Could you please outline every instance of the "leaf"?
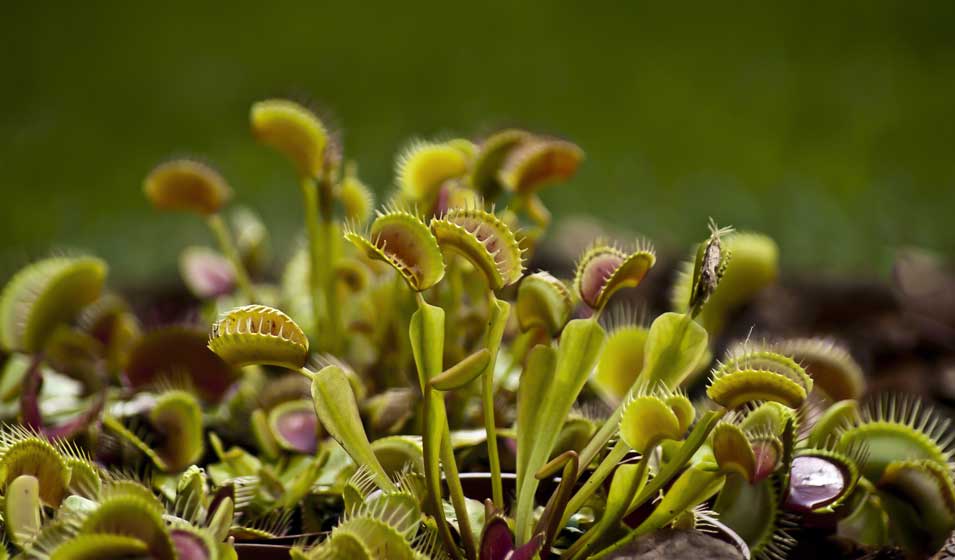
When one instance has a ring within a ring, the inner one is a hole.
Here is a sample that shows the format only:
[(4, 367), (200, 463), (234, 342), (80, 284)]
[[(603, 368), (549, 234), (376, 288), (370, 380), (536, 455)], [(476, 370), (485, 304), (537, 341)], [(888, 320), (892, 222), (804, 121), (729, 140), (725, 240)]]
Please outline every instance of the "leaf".
[(297, 369), (305, 365), (309, 349), (309, 342), (304, 332), (288, 315), (277, 309), (262, 305), (249, 305), (235, 308), (227, 312), (213, 325), (209, 338), (208, 347), (225, 361), (235, 367), (251, 365), (273, 365), (290, 369)]
[(501, 467), (496, 426), (496, 419), (494, 403), (494, 373), (497, 357), (510, 312), (510, 304), (497, 298), (492, 295), (490, 302), (490, 314), (487, 331), (485, 335), (485, 342), (490, 354), (490, 358), (482, 374), (482, 402), (488, 453), (492, 478), (492, 494), (495, 504), (500, 507), (504, 507), (503, 489), (501, 473)]
[(441, 391), (448, 391), (460, 388), (468, 384), (480, 375), (486, 368), (490, 361), (490, 353), (487, 348), (483, 348), (466, 357), (456, 364), (433, 378), (430, 383), (432, 388)]
[(189, 392), (178, 390), (166, 391), (159, 396), (149, 415), (150, 422), (158, 432), (163, 435), (163, 443), (157, 451), (169, 471), (181, 471), (199, 460), (204, 450), (204, 441), (202, 425), (202, 411), (198, 400)]
[(41, 352), (46, 341), (58, 326), (73, 319), (82, 308), (96, 300), (100, 295), (107, 273), (107, 264), (98, 258), (90, 257), (69, 258), (65, 257), (51, 257), (26, 266), (13, 276), (0, 293), (0, 343), (6, 351)]
[(422, 432), (422, 442), (425, 472), (431, 503), (431, 513), (435, 516), (439, 532), (447, 547), (456, 552), (456, 546), (441, 505), (441, 486), (440, 453), (444, 434), (448, 429), (444, 399), (439, 392), (428, 387), (430, 381), (442, 371), (444, 344), (444, 310), (426, 303), (423, 299), (419, 299), (419, 308), (412, 316), (409, 327), (409, 334), (415, 363), (424, 398), (424, 424)]
[(712, 441), (713, 455), (722, 470), (727, 473), (734, 472), (740, 475), (751, 483), (755, 481), (756, 475), (756, 455), (747, 435), (737, 425), (730, 423), (721, 423), (713, 430)]
[(676, 388), (693, 372), (702, 357), (707, 350), (708, 336), (704, 328), (690, 319), (688, 315), (669, 312), (658, 316), (651, 325), (646, 344), (643, 372), (640, 379), (647, 386), (652, 387), (660, 381), (669, 388)]
[(642, 454), (647, 453), (661, 441), (665, 439), (678, 440), (684, 433), (681, 429), (681, 422), (669, 405), (661, 398), (650, 395), (642, 395), (631, 399), (625, 406), (620, 423), (620, 436), (630, 448)]
[(517, 295), (516, 310), (519, 325), (522, 331), (526, 331), (536, 328), (542, 329), (549, 335), (553, 336), (562, 329), (570, 316), (574, 305), (574, 298), (564, 283), (546, 272), (540, 271), (524, 277), (519, 286)]
[[(560, 431), (551, 428), (562, 424), (593, 369), (605, 338), (605, 331), (596, 321), (579, 319), (570, 322), (564, 329), (558, 349), (554, 375), (545, 393), (538, 393), (537, 397), (541, 400), (536, 425), (549, 428), (534, 432), (530, 451), (525, 468), (526, 473), (536, 472), (547, 462)], [(518, 542), (527, 542), (530, 538), (534, 498), (539, 483), (537, 479), (525, 476), (519, 491), (517, 525)]]
[(534, 436), (541, 428), (539, 410), (544, 401), (540, 397), (545, 394), (556, 366), (557, 352), (552, 346), (537, 345), (531, 350), (518, 387), (517, 420), (517, 482), (520, 489), (526, 474), (526, 466)]
[(392, 490), (396, 488), (378, 461), (372, 450), (362, 423), (352, 387), (347, 375), (341, 368), (335, 365), (329, 365), (312, 376), (311, 394), (314, 401), (316, 413), (323, 427), (348, 453), (357, 464), (366, 466), (372, 473), (379, 487), (383, 490)]

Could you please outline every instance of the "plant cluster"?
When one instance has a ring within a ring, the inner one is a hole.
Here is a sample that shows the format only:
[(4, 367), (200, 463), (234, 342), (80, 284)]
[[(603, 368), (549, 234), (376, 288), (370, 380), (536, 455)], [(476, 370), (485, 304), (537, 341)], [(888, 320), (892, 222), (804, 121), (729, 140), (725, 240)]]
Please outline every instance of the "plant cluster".
[(288, 158), (300, 179), (307, 238), (275, 283), (265, 280), (270, 260), (268, 231), (251, 210), (227, 208), (232, 191), (226, 179), (207, 163), (180, 159), (160, 164), (145, 179), (144, 192), (156, 209), (195, 213), (207, 222), (219, 246), (184, 249), (180, 268), (185, 285), (203, 303), (200, 322), (144, 328), (124, 298), (105, 289), (107, 264), (92, 256), (61, 256), (34, 262), (12, 277), (0, 295), (0, 341), (6, 356), (0, 381), (0, 487), (4, 535), (0, 558), (104, 559), (140, 557), (191, 560), (255, 557), (246, 543), (284, 543), (291, 559), (455, 559), (492, 560), (613, 558), (629, 541), (668, 527), (736, 533), (754, 558), (783, 558), (804, 534), (837, 535), (866, 546), (898, 545), (915, 557), (938, 549), (955, 527), (950, 423), (916, 399), (894, 396), (866, 400), (862, 369), (840, 345), (824, 339), (744, 340), (715, 357), (712, 341), (731, 315), (777, 275), (777, 246), (765, 236), (715, 226), (692, 253), (673, 287), (672, 310), (650, 320), (613, 301), (616, 293), (638, 286), (657, 261), (645, 240), (625, 247), (597, 240), (578, 260), (573, 280), (525, 270), (551, 220), (540, 189), (573, 177), (584, 153), (571, 142), (519, 130), (500, 130), (477, 143), (464, 139), (412, 143), (397, 159), (394, 197), (379, 211), (353, 164), (344, 162), (342, 146), (309, 108), (286, 100), (267, 100), (251, 107), (253, 135)]

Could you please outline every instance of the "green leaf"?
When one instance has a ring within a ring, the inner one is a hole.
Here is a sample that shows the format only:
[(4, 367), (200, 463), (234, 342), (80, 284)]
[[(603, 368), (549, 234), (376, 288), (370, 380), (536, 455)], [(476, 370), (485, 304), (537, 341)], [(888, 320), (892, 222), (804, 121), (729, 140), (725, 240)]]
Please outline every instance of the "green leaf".
[(530, 351), (527, 362), (519, 383), (517, 399), (517, 482), (520, 489), (526, 474), (526, 466), (534, 437), (541, 429), (539, 409), (544, 402), (540, 395), (544, 395), (556, 367), (557, 352), (552, 346), (537, 345)]
[(494, 402), (494, 374), (496, 359), (510, 312), (510, 303), (496, 299), (492, 294), (489, 322), (485, 340), (490, 356), (482, 374), (482, 401), (489, 461), (492, 475), (492, 493), (494, 504), (500, 508), (504, 507), (503, 489), (496, 428), (496, 422)]
[(422, 297), (418, 299), (419, 308), (412, 316), (409, 327), (409, 334), (415, 363), (424, 398), (424, 426), (422, 432), (422, 443), (424, 459), (425, 475), (431, 502), (431, 513), (435, 516), (440, 534), (446, 545), (456, 552), (457, 550), (441, 505), (441, 487), (440, 454), (443, 437), (448, 428), (445, 406), (441, 393), (428, 387), (430, 381), (442, 372), (444, 344), (444, 309), (425, 303)]
[(818, 418), (810, 431), (807, 444), (811, 447), (824, 447), (828, 440), (838, 433), (841, 427), (854, 425), (861, 421), (858, 400), (843, 400), (830, 405)]
[(280, 452), (277, 442), (268, 424), (267, 416), (264, 410), (260, 409), (255, 409), (250, 416), (250, 427), (261, 454), (267, 459), (274, 460), (279, 456)]
[(181, 471), (199, 460), (204, 450), (201, 407), (197, 399), (189, 391), (173, 390), (164, 393), (158, 397), (154, 406), (149, 415), (150, 422), (164, 437), (164, 444), (157, 451), (169, 471)]
[(421, 301), (418, 309), (412, 316), (409, 327), (409, 331), (414, 359), (416, 365), (422, 392), (426, 389), (428, 381), (440, 374), (443, 369), (444, 331), (444, 324), (445, 314), (443, 309), (428, 304)]
[(353, 390), (346, 373), (337, 365), (329, 365), (312, 376), (311, 394), (315, 404), (316, 413), (325, 430), (343, 447), (357, 464), (366, 466), (372, 473), (378, 486), (384, 490), (395, 490), (395, 485), (388, 477), (372, 450), (363, 426)]
[(708, 336), (704, 328), (690, 319), (688, 315), (669, 312), (661, 315), (652, 323), (646, 343), (644, 368), (640, 379), (650, 388), (660, 381), (670, 388), (676, 388), (692, 373), (699, 363), (701, 358), (707, 350)]
[(465, 386), (479, 376), (486, 368), (490, 361), (490, 353), (487, 348), (483, 348), (466, 357), (450, 368), (431, 379), (431, 388), (441, 391), (449, 391)]
[[(555, 370), (546, 393), (538, 393), (537, 398), (541, 399), (536, 425), (549, 428), (536, 431), (531, 440), (531, 448), (524, 469), (526, 474), (538, 471), (548, 460), (559, 435), (559, 431), (551, 428), (562, 424), (595, 365), (605, 338), (605, 332), (596, 321), (579, 319), (570, 322), (563, 331), (557, 353)], [(527, 542), (531, 536), (534, 497), (539, 483), (537, 479), (525, 476), (519, 491), (517, 522), (517, 537), (520, 544)]]

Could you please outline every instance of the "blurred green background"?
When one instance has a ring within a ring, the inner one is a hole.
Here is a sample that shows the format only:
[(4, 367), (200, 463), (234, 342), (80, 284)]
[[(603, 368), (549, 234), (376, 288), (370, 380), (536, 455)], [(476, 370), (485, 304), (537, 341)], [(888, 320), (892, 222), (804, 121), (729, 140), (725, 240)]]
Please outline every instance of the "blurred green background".
[(141, 194), (141, 181), (152, 165), (172, 155), (200, 155), (215, 163), (232, 183), (239, 201), (258, 208), (273, 230), (278, 256), (287, 255), (303, 214), (291, 166), (250, 138), (246, 117), (251, 101), (284, 94), (314, 101), (341, 131), (348, 156), (359, 161), (361, 176), (381, 193), (393, 183), (393, 157), (409, 138), (477, 134), (505, 125), (523, 126), (572, 138), (586, 150), (588, 158), (574, 182), (543, 193), (557, 217), (586, 212), (646, 235), (664, 248), (678, 248), (705, 235), (706, 217), (775, 235), (789, 270), (824, 269), (836, 274), (882, 274), (890, 264), (894, 246), (915, 244), (955, 256), (955, 32), (955, 1), (929, 2), (824, 2), (713, 4), (621, 2), (425, 2), (193, 3), (5, 2), (0, 20), (0, 276), (49, 251), (89, 250), (109, 259), (120, 284), (137, 284), (160, 272), (174, 279), (177, 252), (188, 242), (211, 240), (199, 221), (187, 215), (156, 215)]

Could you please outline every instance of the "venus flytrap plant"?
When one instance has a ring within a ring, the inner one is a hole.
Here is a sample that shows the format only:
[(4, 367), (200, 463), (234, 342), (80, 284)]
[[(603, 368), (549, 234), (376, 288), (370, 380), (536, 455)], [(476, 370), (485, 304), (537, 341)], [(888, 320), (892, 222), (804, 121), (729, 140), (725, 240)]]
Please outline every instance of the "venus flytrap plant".
[(323, 349), (335, 352), (340, 351), (342, 325), (334, 278), (331, 274), (339, 255), (339, 239), (333, 219), (333, 196), (332, 179), (337, 163), (327, 129), (320, 119), (309, 109), (295, 102), (279, 99), (270, 99), (253, 104), (250, 114), (252, 132), (261, 142), (272, 147), (289, 158), (297, 170), (301, 185), (309, 243), (309, 278), (313, 319), (323, 338), (320, 345)]
[(444, 465), (450, 494), (461, 528), (461, 533), (468, 556), (473, 559), (476, 549), (468, 524), (468, 517), (451, 445), (446, 411), (443, 395), (430, 384), (443, 371), (444, 325), (444, 310), (427, 303), (421, 292), (438, 283), (444, 277), (445, 267), (437, 239), (418, 216), (405, 211), (394, 209), (378, 215), (364, 235), (351, 231), (346, 231), (346, 238), (373, 258), (386, 262), (394, 268), (415, 294), (418, 308), (411, 318), (409, 328), (412, 350), (423, 398), (423, 447), (425, 475), (428, 487), (432, 512), (436, 519), (438, 531), (447, 548), (456, 556), (460, 555), (442, 511), (440, 465)]
[(308, 341), (300, 327), (282, 312), (265, 306), (253, 305), (235, 309), (225, 315), (213, 326), (209, 340), (209, 348), (233, 366), (262, 365), (276, 365), (298, 371), (311, 380), (311, 388), (316, 414), (323, 427), (357, 462), (369, 466), (382, 489), (390, 489), (394, 486), (373, 453), (362, 425), (352, 386), (345, 372), (338, 366), (330, 365), (315, 373), (305, 367), (308, 354)]
[(251, 302), (255, 301), (255, 292), (247, 271), (240, 257), (230, 232), (220, 214), (221, 209), (227, 204), (232, 195), (232, 191), (225, 179), (211, 166), (194, 160), (184, 159), (177, 159), (160, 164), (149, 173), (144, 182), (144, 193), (156, 209), (191, 212), (203, 217), (216, 239), (220, 249), (230, 263), (237, 284), (245, 299)]
[[(692, 321), (692, 314), (667, 313), (660, 316), (652, 323), (646, 337), (643, 366), (640, 374), (629, 388), (628, 395), (661, 382), (669, 388), (676, 388), (697, 365), (705, 352), (707, 343), (707, 334), (704, 329)], [(640, 263), (653, 264), (652, 251), (639, 251), (629, 258), (623, 258), (620, 251), (605, 249), (596, 250), (588, 261), (599, 271), (587, 279), (587, 285), (595, 285), (597, 290), (586, 298), (582, 295), (582, 300), (606, 303), (606, 298), (602, 297), (604, 289), (599, 283), (594, 284), (594, 280), (608, 274), (610, 279), (625, 266), (631, 268), (638, 275), (641, 270)], [(586, 466), (590, 464), (613, 436), (619, 424), (623, 410), (622, 401), (581, 453), (581, 464)], [(701, 274), (696, 274), (698, 281), (718, 282), (719, 276), (705, 277)], [(621, 441), (610, 454), (623, 457), (624, 449)], [(578, 266), (577, 287), (584, 286), (582, 269)], [(703, 294), (707, 289), (700, 287), (696, 291)], [(702, 257), (697, 266), (703, 268)], [(614, 263), (621, 268), (613, 269)], [(709, 243), (714, 243), (712, 235)]]
[[(522, 278), (525, 261), (551, 219), (539, 190), (574, 175), (584, 153), (569, 142), (518, 130), (502, 130), (477, 143), (462, 139), (414, 143), (397, 161), (394, 203), (372, 216), (373, 198), (317, 117), (300, 104), (270, 99), (251, 108), (253, 134), (291, 159), (302, 184), (309, 244), (287, 265), (280, 292), (266, 282), (257, 286), (251, 306), (229, 296), (205, 303), (202, 320), (213, 310), (226, 309), (212, 325), (168, 325), (142, 330), (130, 307), (115, 295), (102, 295), (106, 265), (94, 258), (53, 258), (31, 265), (15, 276), (0, 295), (0, 343), (11, 356), (0, 370), (0, 417), (15, 423), (0, 429), (0, 487), (5, 545), (22, 557), (58, 560), (133, 557), (233, 560), (247, 540), (287, 538), (290, 558), (521, 560), (535, 558), (610, 558), (635, 539), (667, 528), (700, 529), (712, 507), (758, 558), (784, 558), (797, 537), (815, 539), (825, 533), (873, 546), (900, 545), (911, 555), (927, 556), (955, 530), (955, 491), (949, 423), (913, 399), (897, 397), (860, 406), (865, 387), (862, 369), (844, 348), (824, 338), (733, 343), (712, 369), (703, 400), (693, 405), (686, 394), (714, 357), (710, 342), (734, 310), (777, 276), (777, 249), (771, 239), (710, 224), (709, 236), (697, 246), (674, 287), (673, 310), (650, 320), (609, 307), (615, 292), (639, 285), (656, 260), (646, 243), (628, 249), (597, 243), (581, 257), (572, 284), (540, 271)], [(260, 275), (268, 258), (265, 226), (250, 214), (233, 217), (235, 243), (218, 217), (231, 189), (209, 166), (182, 159), (159, 167), (147, 178), (146, 193), (157, 207), (215, 216), (227, 260), (204, 249), (184, 252), (184, 277), (203, 300), (233, 289), (227, 267)], [(459, 470), (490, 469), (486, 509), (480, 508)], [(612, 409), (603, 421), (594, 414), (594, 396)], [(506, 503), (508, 481), (515, 480), (512, 503)]]
[[(527, 391), (546, 401), (538, 406), (527, 404), (523, 415), (519, 404), (518, 411), (518, 429), (537, 433), (535, 426), (555, 425), (563, 420), (588, 378), (604, 343), (605, 332), (597, 322), (599, 315), (612, 295), (621, 288), (637, 286), (655, 262), (652, 250), (647, 246), (638, 244), (635, 250), (628, 253), (616, 248), (598, 244), (593, 247), (582, 257), (577, 269), (575, 287), (582, 300), (595, 311), (591, 318), (571, 321), (563, 330), (556, 354), (553, 358), (543, 358), (541, 364), (553, 362), (553, 381), (546, 387), (546, 369), (535, 370), (533, 376), (522, 381), (521, 391)], [(538, 471), (548, 459), (558, 434), (553, 431), (553, 436), (539, 437), (530, 441), (518, 437), (518, 493), (517, 534), (519, 542), (526, 542), (529, 536), (534, 494), (539, 481), (528, 477), (529, 473)], [(575, 503), (573, 499), (565, 512), (565, 517), (573, 513)], [(584, 459), (580, 464), (586, 466), (590, 459)], [(534, 418), (532, 424), (523, 419)]]
[[(620, 465), (615, 472), (604, 511), (599, 522), (580, 538), (566, 553), (568, 558), (585, 558), (602, 536), (617, 525), (626, 513), (631, 503), (647, 481), (650, 458), (659, 444), (666, 440), (680, 440), (692, 421), (692, 416), (679, 417), (688, 409), (693, 410), (684, 396), (664, 392), (654, 391), (633, 395), (625, 406), (620, 426), (620, 438), (630, 450), (640, 453), (640, 461), (635, 465)], [(573, 508), (575, 499), (585, 495), (587, 486), (592, 485), (589, 479), (579, 495), (572, 499), (569, 508)], [(596, 480), (599, 476), (596, 471), (592, 477)]]
[[(500, 182), (509, 190), (516, 194), (514, 210), (524, 210), (542, 231), (550, 224), (550, 214), (536, 193), (542, 188), (553, 183), (567, 180), (575, 174), (584, 156), (583, 151), (573, 143), (562, 140), (527, 135), (522, 137), (518, 143), (506, 151), (506, 155), (501, 162), (498, 174)], [(498, 150), (501, 144), (508, 145), (499, 138)]]
[[(758, 379), (744, 379), (739, 372), (762, 366), (781, 375), (788, 372), (790, 376), (805, 382), (808, 378), (798, 365), (787, 358), (766, 351), (753, 351), (734, 357), (714, 372), (707, 396), (726, 408), (704, 414), (689, 433), (685, 440), (659, 469), (649, 483), (636, 493), (625, 512), (629, 514), (654, 496), (690, 462), (689, 470), (680, 475), (650, 516), (628, 538), (620, 540), (600, 554), (607, 554), (620, 547), (629, 539), (650, 532), (673, 520), (681, 510), (694, 507), (714, 494), (722, 487), (725, 475), (715, 459), (692, 459), (728, 410), (735, 409), (761, 398), (799, 407), (802, 401), (795, 403), (786, 386), (780, 389), (775, 386), (754, 391), (748, 384), (762, 385)], [(606, 459), (592, 476), (610, 471), (606, 465), (619, 461)], [(608, 457), (622, 456), (619, 443)], [(569, 512), (577, 504), (572, 500)]]
[(442, 249), (456, 253), (464, 257), (482, 272), (487, 284), (486, 298), (490, 315), (484, 342), (489, 358), (482, 372), (482, 399), (488, 450), (491, 467), (493, 502), (501, 510), (504, 506), (494, 407), (494, 371), (497, 357), (510, 311), (510, 305), (494, 296), (496, 291), (521, 279), (523, 268), (522, 251), (511, 229), (492, 213), (477, 208), (460, 210), (452, 209), (438, 219), (432, 220), (430, 227)]
[(84, 307), (97, 299), (101, 293), (107, 272), (107, 264), (94, 257), (51, 257), (32, 264), (22, 269), (8, 282), (0, 295), (0, 341), (6, 351), (17, 351), (27, 353), (40, 353), (57, 326), (74, 319)]
[(407, 201), (432, 213), (437, 209), (439, 214), (442, 210), (437, 208), (442, 188), (446, 183), (465, 177), (474, 151), (469, 142), (461, 140), (444, 142), (431, 142), (418, 140), (411, 143), (396, 160), (395, 173), (399, 191)]
[(543, 271), (538, 271), (523, 278), (519, 284), (515, 308), (519, 327), (522, 332), (512, 345), (512, 367), (523, 363), (533, 347), (538, 344), (548, 344), (563, 328), (570, 319), (576, 303), (573, 293), (564, 282)]

